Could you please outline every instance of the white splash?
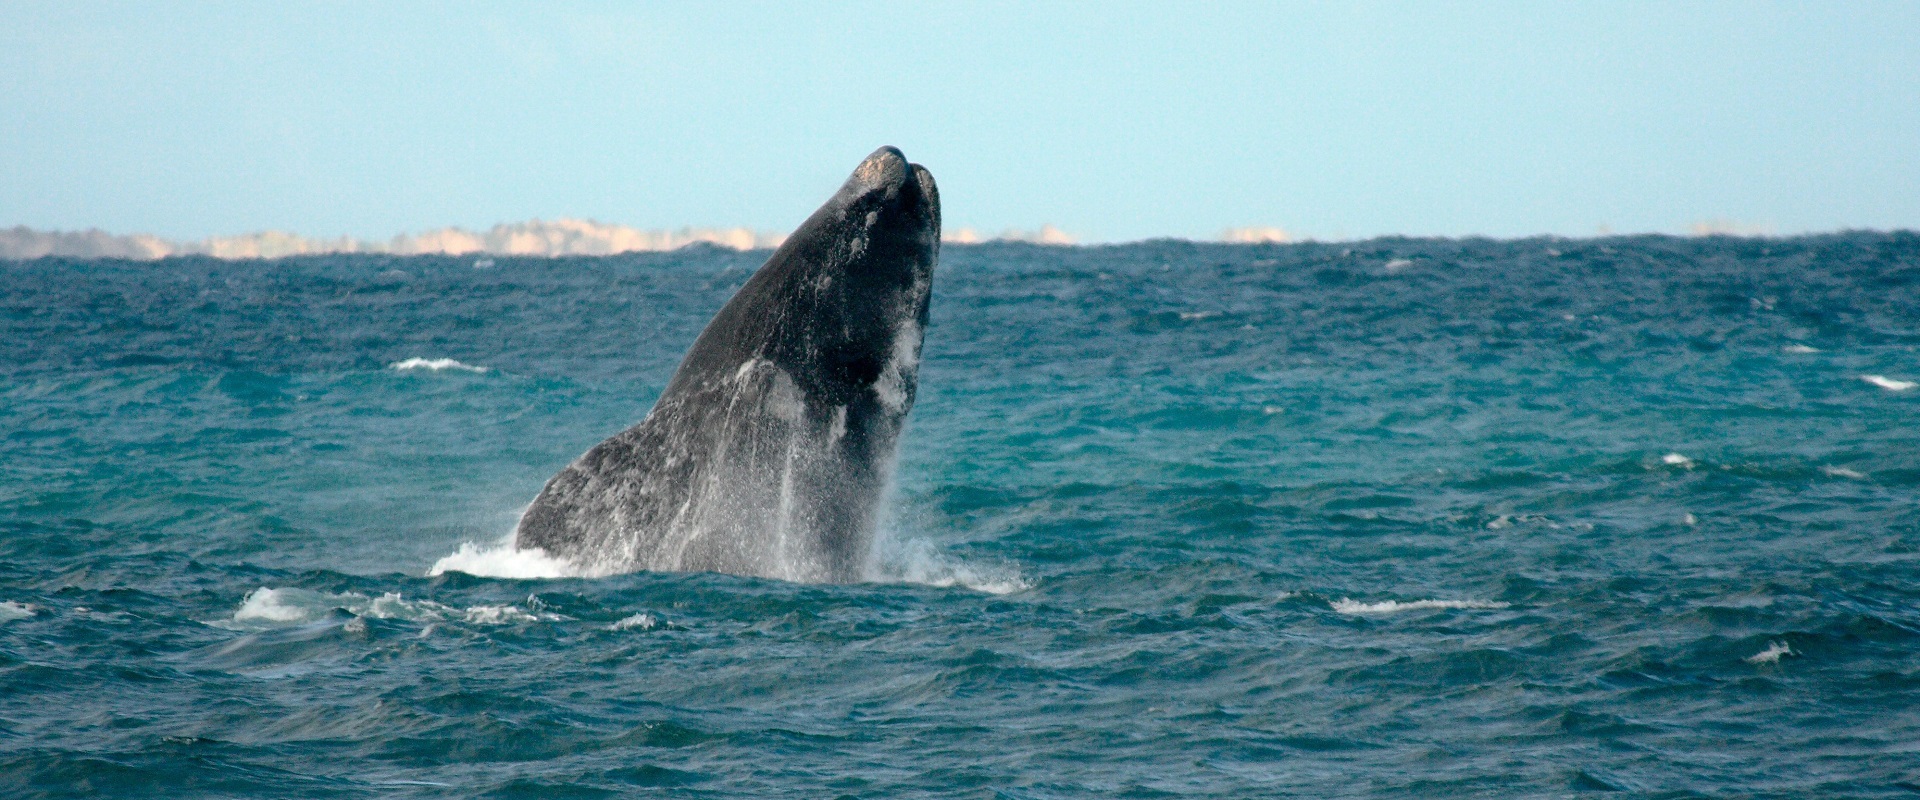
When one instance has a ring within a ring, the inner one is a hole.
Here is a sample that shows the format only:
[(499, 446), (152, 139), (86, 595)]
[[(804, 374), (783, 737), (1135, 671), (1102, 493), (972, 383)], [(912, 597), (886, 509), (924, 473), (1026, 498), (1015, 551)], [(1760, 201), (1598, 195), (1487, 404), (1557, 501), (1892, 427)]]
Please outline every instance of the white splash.
[(884, 583), (904, 583), (938, 587), (956, 586), (996, 595), (1006, 595), (1030, 589), (1032, 585), (1013, 569), (984, 567), (959, 561), (937, 550), (931, 542), (923, 539), (900, 540), (884, 535), (876, 546), (878, 557), (871, 579)]
[(437, 372), (451, 369), (476, 373), (484, 373), (488, 371), (487, 367), (469, 365), (451, 358), (430, 359), (416, 357), (390, 363), (387, 368), (400, 371), (425, 370)]
[(609, 626), (608, 630), (619, 631), (636, 629), (641, 630), (651, 630), (658, 624), (657, 619), (651, 614), (642, 612), (631, 615), (620, 620)]
[(0, 601), (0, 622), (7, 622), (27, 618), (35, 615), (38, 611), (35, 606), (14, 601)]
[(1864, 381), (1890, 391), (1906, 391), (1914, 388), (1920, 384), (1912, 381), (1899, 380), (1876, 374), (1867, 374), (1859, 377)]
[(1433, 599), (1410, 601), (1384, 601), (1373, 603), (1366, 603), (1346, 598), (1330, 602), (1333, 611), (1351, 615), (1382, 614), (1413, 610), (1438, 609), (1503, 609), (1509, 607), (1509, 603), (1492, 601), (1472, 600), (1441, 600)]
[(566, 560), (550, 556), (540, 548), (516, 549), (510, 535), (506, 540), (490, 545), (480, 545), (473, 542), (463, 542), (456, 552), (437, 560), (427, 572), (427, 576), (436, 576), (448, 572), (460, 572), (476, 576), (515, 579), (541, 579), (579, 577), (594, 577), (599, 574), (583, 569)]
[(330, 609), (330, 604), (322, 608), (316, 608), (315, 600), (325, 597), (316, 593), (294, 589), (277, 590), (266, 586), (247, 594), (240, 608), (233, 615), (234, 622), (258, 622), (281, 623), (304, 621)]
[(903, 413), (906, 409), (908, 388), (917, 376), (922, 333), (917, 322), (910, 319), (901, 322), (895, 333), (892, 350), (881, 374), (874, 383), (874, 391), (885, 406), (896, 413)]
[(1775, 641), (1769, 643), (1767, 648), (1761, 652), (1746, 658), (1745, 661), (1752, 664), (1761, 664), (1776, 663), (1784, 656), (1795, 656), (1800, 655), (1784, 642)]
[(466, 608), (461, 616), (467, 623), (482, 625), (495, 625), (528, 622), (554, 618), (553, 615), (542, 615), (527, 611), (511, 605), (482, 605)]
[(310, 622), (324, 618), (336, 609), (345, 610), (360, 618), (393, 619), (427, 622), (458, 620), (477, 625), (495, 625), (561, 619), (557, 615), (532, 611), (509, 605), (483, 605), (460, 609), (430, 600), (408, 600), (398, 593), (389, 592), (375, 598), (352, 592), (336, 594), (293, 588), (261, 587), (248, 594), (230, 620), (211, 623), (217, 626), (238, 629), (252, 629)]

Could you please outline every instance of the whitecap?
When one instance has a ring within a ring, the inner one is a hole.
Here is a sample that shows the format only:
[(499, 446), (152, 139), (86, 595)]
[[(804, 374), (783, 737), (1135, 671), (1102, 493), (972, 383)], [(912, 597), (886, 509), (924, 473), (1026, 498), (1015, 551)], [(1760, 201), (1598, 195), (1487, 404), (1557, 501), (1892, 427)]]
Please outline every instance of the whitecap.
[(345, 610), (357, 616), (384, 619), (437, 620), (446, 617), (451, 608), (431, 601), (408, 601), (397, 593), (386, 593), (376, 598), (352, 592), (337, 594), (294, 588), (261, 587), (248, 594), (232, 617), (232, 622), (248, 626), (294, 624), (322, 619), (336, 609)]
[(427, 576), (436, 576), (448, 572), (460, 572), (476, 576), (515, 579), (541, 579), (579, 577), (595, 577), (599, 574), (581, 568), (569, 561), (548, 555), (542, 548), (522, 549), (515, 548), (510, 537), (506, 540), (486, 546), (470, 542), (463, 542), (456, 552), (437, 560), (427, 572)]
[(268, 587), (262, 587), (251, 592), (244, 598), (241, 606), (233, 615), (233, 622), (287, 623), (304, 621), (324, 613), (331, 608), (331, 604), (316, 604), (315, 600), (322, 597), (317, 593), (295, 589), (276, 589)]
[(1015, 570), (981, 566), (960, 561), (938, 551), (931, 542), (921, 539), (896, 540), (889, 537), (883, 539), (872, 579), (881, 582), (917, 584), (942, 588), (956, 586), (997, 595), (1005, 595), (1030, 589), (1032, 585)]
[(1204, 320), (1222, 316), (1222, 312), (1216, 311), (1184, 311), (1178, 313), (1180, 319), (1184, 321), (1193, 321)]
[(1876, 386), (1892, 391), (1906, 391), (1914, 388), (1920, 384), (1912, 381), (1899, 380), (1876, 374), (1860, 375), (1861, 379)]
[(1752, 656), (1746, 658), (1745, 661), (1752, 664), (1761, 664), (1776, 663), (1784, 656), (1795, 656), (1800, 655), (1784, 642), (1774, 641), (1769, 643), (1766, 649)]
[(488, 371), (487, 367), (470, 365), (451, 358), (430, 359), (417, 357), (389, 363), (387, 368), (400, 371), (425, 370), (437, 372), (451, 369), (476, 373), (484, 373)]
[(409, 600), (398, 593), (388, 592), (376, 598), (353, 592), (334, 594), (295, 588), (261, 587), (248, 594), (230, 620), (211, 623), (221, 627), (247, 629), (306, 623), (323, 619), (338, 608), (361, 618), (392, 619), (432, 623), (451, 619), (479, 625), (493, 625), (561, 619), (558, 615), (527, 610), (508, 605), (482, 605), (461, 609), (431, 600)]
[(1384, 268), (1388, 273), (1398, 272), (1414, 265), (1412, 259), (1396, 258), (1385, 263)]
[(1804, 344), (1792, 344), (1783, 348), (1785, 352), (1795, 354), (1810, 354), (1822, 352), (1818, 349)]
[(1848, 468), (1831, 466), (1823, 466), (1819, 469), (1823, 474), (1834, 477), (1853, 479), (1859, 480), (1867, 477), (1865, 474)]
[(645, 630), (652, 630), (658, 623), (657, 619), (651, 614), (642, 612), (631, 615), (620, 620), (609, 626), (608, 630), (621, 631), (634, 629)]
[(0, 601), (0, 622), (8, 622), (34, 616), (38, 610), (34, 605), (11, 601)]
[(1413, 610), (1438, 609), (1468, 609), (1487, 610), (1508, 608), (1509, 604), (1504, 602), (1475, 600), (1445, 600), (1431, 599), (1411, 601), (1395, 601), (1391, 600), (1372, 603), (1366, 603), (1346, 598), (1330, 602), (1333, 611), (1348, 615), (1382, 614)]
[(1691, 469), (1696, 465), (1694, 460), (1682, 454), (1675, 452), (1671, 452), (1663, 456), (1661, 460), (1663, 464), (1680, 467), (1684, 469)]
[(466, 608), (462, 613), (462, 618), (470, 624), (491, 625), (522, 623), (557, 618), (553, 615), (530, 612), (511, 605), (482, 605)]

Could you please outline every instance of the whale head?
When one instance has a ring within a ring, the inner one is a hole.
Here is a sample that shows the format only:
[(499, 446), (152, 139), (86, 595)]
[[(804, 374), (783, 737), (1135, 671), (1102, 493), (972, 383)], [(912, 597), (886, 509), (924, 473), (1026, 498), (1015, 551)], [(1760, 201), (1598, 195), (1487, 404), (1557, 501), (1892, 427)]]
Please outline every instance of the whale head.
[(840, 188), (790, 236), (718, 312), (695, 342), (645, 420), (594, 447), (556, 475), (524, 514), (515, 533), (518, 547), (538, 547), (600, 573), (638, 569), (719, 571), (807, 581), (859, 580), (872, 549), (876, 516), (914, 392), (940, 235), (939, 197), (930, 172), (886, 146), (864, 159)]
[(723, 352), (743, 360), (762, 359), (784, 368), (804, 390), (830, 404), (843, 405), (868, 392), (902, 412), (911, 404), (931, 285), (940, 242), (940, 203), (932, 174), (892, 147), (882, 147), (864, 159), (839, 189), (795, 231), (743, 287), (702, 337), (721, 336), (731, 340), (718, 347), (695, 346), (694, 353)]

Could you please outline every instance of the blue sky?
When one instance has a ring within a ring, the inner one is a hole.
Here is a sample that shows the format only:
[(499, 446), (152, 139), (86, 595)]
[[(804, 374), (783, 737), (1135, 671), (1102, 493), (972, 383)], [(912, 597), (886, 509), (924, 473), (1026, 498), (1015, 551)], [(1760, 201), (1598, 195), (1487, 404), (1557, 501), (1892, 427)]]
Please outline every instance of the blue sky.
[(1920, 3), (1813, 3), (841, 4), (818, 10), (787, 4), (198, 4), (6, 3), (0, 13), (0, 224), (193, 238), (274, 228), (310, 235), (381, 237), (404, 231), (570, 216), (647, 228), (744, 226), (776, 232), (796, 226), (874, 146), (896, 144), (940, 179), (947, 226), (990, 233), (1051, 223), (1086, 241), (1216, 237), (1225, 227), (1273, 226), (1320, 239), (1394, 234), (1511, 236), (1685, 230), (1706, 220), (1769, 233), (1920, 226)]

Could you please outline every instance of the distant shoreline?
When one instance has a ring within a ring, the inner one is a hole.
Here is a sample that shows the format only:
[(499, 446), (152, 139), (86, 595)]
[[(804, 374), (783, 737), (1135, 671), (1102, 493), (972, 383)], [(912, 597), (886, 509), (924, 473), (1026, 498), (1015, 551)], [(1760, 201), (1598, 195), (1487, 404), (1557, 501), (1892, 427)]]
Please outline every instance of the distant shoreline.
[[(154, 260), (179, 256), (199, 256), (230, 260), (269, 260), (296, 256), (340, 254), (555, 257), (612, 255), (637, 252), (666, 252), (700, 244), (742, 251), (778, 248), (786, 235), (741, 228), (682, 228), (675, 230), (643, 230), (591, 220), (561, 219), (496, 225), (482, 233), (451, 227), (379, 240), (309, 237), (277, 230), (191, 241), (171, 240), (147, 234), (114, 234), (98, 229), (79, 231), (41, 230), (23, 226), (0, 228), (0, 260), (22, 261), (43, 258)], [(1120, 246), (1155, 241), (1184, 241), (1199, 244), (1348, 244), (1386, 240), (1599, 241), (1642, 238), (1730, 238), (1783, 241), (1858, 233), (1893, 235), (1914, 231), (1853, 229), (1785, 235), (1697, 226), (1688, 233), (1614, 233), (1576, 237), (1543, 234), (1524, 237), (1386, 235), (1364, 239), (1330, 239), (1298, 238), (1272, 227), (1230, 228), (1212, 240), (1158, 237), (1131, 242), (1080, 242), (1050, 224), (1034, 230), (1008, 230), (989, 238), (963, 227), (942, 237), (946, 245), (1013, 243), (1052, 246)]]

